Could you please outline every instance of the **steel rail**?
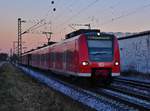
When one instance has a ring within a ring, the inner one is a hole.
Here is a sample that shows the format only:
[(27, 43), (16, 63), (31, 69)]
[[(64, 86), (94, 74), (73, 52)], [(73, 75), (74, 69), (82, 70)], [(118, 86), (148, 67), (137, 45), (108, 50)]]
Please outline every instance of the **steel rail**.
[(140, 110), (145, 111), (149, 111), (150, 109), (150, 103), (146, 104), (144, 104), (144, 103), (133, 100), (132, 99), (130, 100), (125, 96), (121, 96), (121, 95), (117, 93), (119, 92), (116, 92), (106, 89), (100, 88), (96, 90), (93, 90), (93, 92), (98, 93), (96, 94), (102, 95), (106, 97), (108, 97), (121, 102), (122, 103), (123, 103), (129, 106), (130, 107), (134, 107), (132, 108)]
[(115, 91), (125, 94), (138, 98), (143, 100), (150, 101), (150, 95), (144, 94), (145, 93), (139, 94), (142, 92), (136, 92), (133, 90), (128, 89), (124, 89), (124, 87), (113, 85), (112, 85), (108, 87), (110, 89), (114, 91)]
[(142, 87), (146, 88), (150, 88), (150, 83), (142, 81), (135, 80), (123, 78), (120, 78), (116, 77), (118, 78), (113, 78), (114, 83), (115, 82), (126, 83), (133, 85)]

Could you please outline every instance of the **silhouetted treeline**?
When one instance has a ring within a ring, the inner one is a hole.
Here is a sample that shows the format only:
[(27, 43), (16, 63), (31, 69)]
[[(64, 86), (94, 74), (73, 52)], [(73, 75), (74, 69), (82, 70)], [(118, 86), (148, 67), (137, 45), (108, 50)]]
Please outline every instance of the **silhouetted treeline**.
[(0, 53), (0, 61), (7, 61), (8, 59), (8, 54), (6, 53)]
[(18, 56), (15, 54), (14, 54), (10, 57), (10, 61), (16, 63), (18, 60)]

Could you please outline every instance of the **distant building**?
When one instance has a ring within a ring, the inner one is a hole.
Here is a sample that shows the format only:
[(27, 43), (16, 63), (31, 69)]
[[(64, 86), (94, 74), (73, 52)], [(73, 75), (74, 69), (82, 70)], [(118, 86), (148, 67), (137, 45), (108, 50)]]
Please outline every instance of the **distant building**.
[(150, 75), (150, 31), (147, 31), (139, 33), (133, 35), (127, 36), (122, 37), (118, 39), (119, 41), (120, 50), (121, 58), (121, 70), (124, 71), (130, 71), (128, 70), (135, 71), (145, 73), (149, 73)]
[(108, 32), (106, 33), (113, 34), (117, 37), (117, 38), (129, 36), (136, 34), (137, 33), (125, 32)]

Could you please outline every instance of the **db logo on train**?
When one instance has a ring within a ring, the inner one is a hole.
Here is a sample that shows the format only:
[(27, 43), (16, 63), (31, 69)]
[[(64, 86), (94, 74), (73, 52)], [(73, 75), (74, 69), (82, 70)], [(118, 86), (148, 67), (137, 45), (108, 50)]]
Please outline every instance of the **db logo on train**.
[(104, 67), (104, 63), (99, 63), (99, 65), (98, 63), (99, 67)]

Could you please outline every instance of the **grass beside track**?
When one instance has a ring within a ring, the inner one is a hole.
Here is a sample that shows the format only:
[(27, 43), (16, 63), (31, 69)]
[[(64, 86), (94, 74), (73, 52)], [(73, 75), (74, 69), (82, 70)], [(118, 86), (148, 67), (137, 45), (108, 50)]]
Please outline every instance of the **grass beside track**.
[(0, 66), (0, 111), (91, 111), (91, 109), (85, 108), (87, 107), (80, 105), (82, 104), (77, 103), (71, 99), (51, 89), (50, 89), (44, 85), (41, 84), (35, 80), (25, 75), (19, 70), (14, 67), (10, 64), (9, 63), (5, 63), (1, 68)]

